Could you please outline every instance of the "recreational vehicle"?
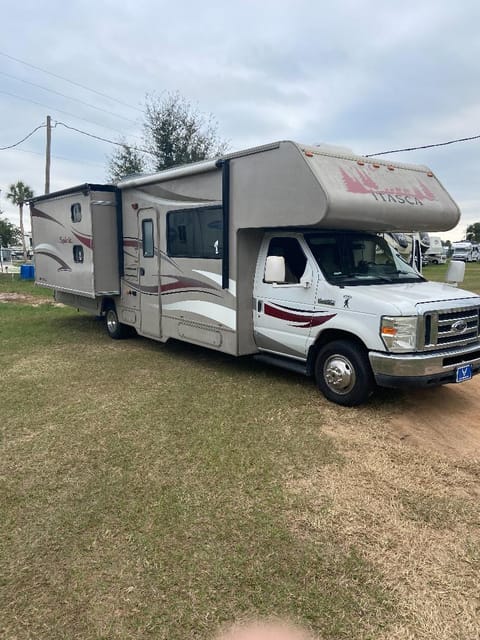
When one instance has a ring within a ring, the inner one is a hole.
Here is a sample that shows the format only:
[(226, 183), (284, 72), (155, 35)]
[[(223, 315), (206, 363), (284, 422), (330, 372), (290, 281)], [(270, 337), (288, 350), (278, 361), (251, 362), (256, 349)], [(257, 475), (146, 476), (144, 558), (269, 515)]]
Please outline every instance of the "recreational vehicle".
[(252, 355), (264, 361), (314, 377), (326, 398), (343, 405), (356, 405), (366, 401), (376, 385), (390, 387), (432, 385), (461, 382), (480, 372), (479, 312), (480, 296), (449, 285), (426, 281), (387, 241), (384, 235), (396, 232), (446, 231), (458, 224), (460, 210), (429, 168), (358, 156), (342, 148), (303, 145), (284, 141), (149, 175), (128, 178), (115, 185), (85, 184), (31, 200), (36, 283), (54, 290), (56, 300), (103, 317), (109, 336), (120, 339), (132, 332), (163, 342), (173, 338), (238, 356)]
[(429, 246), (424, 255), (427, 263), (436, 264), (445, 264), (447, 260), (447, 250), (443, 246), (441, 238), (437, 236), (430, 236), (430, 242)]
[(464, 241), (460, 242), (456, 242), (452, 243), (453, 254), (452, 257), (453, 260), (457, 260), (465, 262), (478, 262), (480, 255), (479, 257), (478, 245), (472, 243), (468, 241)]

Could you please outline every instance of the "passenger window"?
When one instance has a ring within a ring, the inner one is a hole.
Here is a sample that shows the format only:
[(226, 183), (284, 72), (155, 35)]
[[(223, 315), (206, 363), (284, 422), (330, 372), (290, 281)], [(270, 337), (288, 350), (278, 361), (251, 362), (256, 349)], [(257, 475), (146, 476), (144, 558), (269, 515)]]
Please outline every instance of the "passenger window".
[(168, 255), (173, 257), (206, 258), (221, 259), (223, 255), (223, 212), (221, 207), (214, 206), (172, 211), (167, 213), (167, 239)]
[(284, 237), (271, 238), (268, 251), (268, 256), (282, 256), (285, 260), (285, 281), (278, 284), (295, 284), (299, 283), (301, 278), (305, 271), (307, 260), (298, 240), (296, 238)]
[(84, 261), (84, 251), (82, 246), (80, 245), (74, 245), (73, 248), (73, 256), (74, 262), (79, 263), (83, 263)]
[(152, 219), (146, 219), (142, 221), (142, 239), (143, 257), (154, 257), (154, 227)]

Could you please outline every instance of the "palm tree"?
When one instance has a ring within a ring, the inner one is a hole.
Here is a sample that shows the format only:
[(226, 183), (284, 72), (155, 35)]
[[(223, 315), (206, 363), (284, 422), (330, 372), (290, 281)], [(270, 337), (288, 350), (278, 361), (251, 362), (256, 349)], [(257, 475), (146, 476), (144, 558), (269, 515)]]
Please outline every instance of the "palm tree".
[(7, 198), (12, 201), (13, 204), (18, 205), (19, 209), (21, 238), (24, 257), (25, 262), (27, 259), (27, 251), (25, 241), (25, 237), (23, 217), (23, 206), (25, 201), (27, 201), (33, 197), (34, 193), (32, 189), (21, 181), (17, 181), (17, 183), (10, 185), (9, 190), (7, 194)]

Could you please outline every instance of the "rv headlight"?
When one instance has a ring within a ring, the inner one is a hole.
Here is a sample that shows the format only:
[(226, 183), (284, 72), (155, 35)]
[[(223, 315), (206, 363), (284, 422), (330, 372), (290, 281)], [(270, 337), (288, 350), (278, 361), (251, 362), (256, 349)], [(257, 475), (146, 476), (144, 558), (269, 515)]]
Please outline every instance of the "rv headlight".
[(388, 350), (394, 352), (410, 352), (416, 350), (417, 338), (417, 316), (383, 316), (382, 318), (380, 331), (383, 342)]

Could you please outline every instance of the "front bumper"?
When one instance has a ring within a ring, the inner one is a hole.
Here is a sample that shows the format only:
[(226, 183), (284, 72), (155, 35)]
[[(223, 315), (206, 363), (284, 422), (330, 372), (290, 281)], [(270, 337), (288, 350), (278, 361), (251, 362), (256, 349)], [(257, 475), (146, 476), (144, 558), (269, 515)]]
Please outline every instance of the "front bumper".
[(379, 352), (369, 352), (370, 362), (376, 383), (380, 386), (391, 387), (414, 386), (432, 386), (456, 382), (456, 369), (460, 366), (471, 363), (473, 376), (480, 373), (480, 342), (460, 349), (453, 349), (426, 353), (404, 354), (398, 354)]

